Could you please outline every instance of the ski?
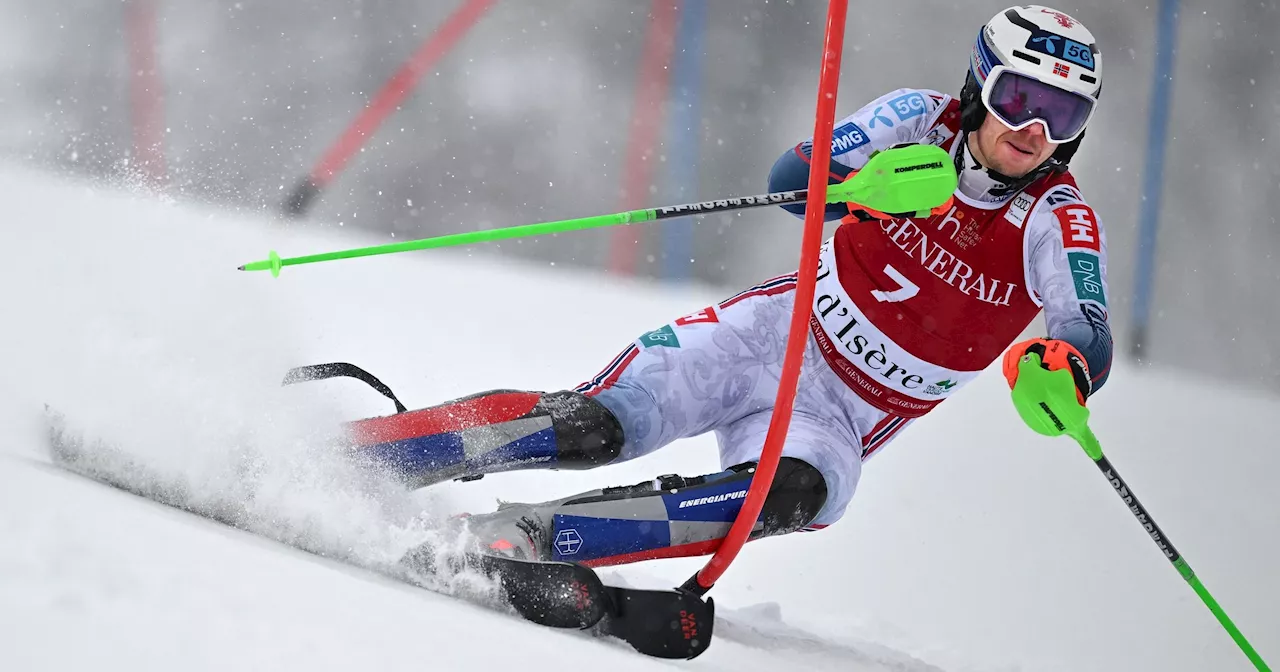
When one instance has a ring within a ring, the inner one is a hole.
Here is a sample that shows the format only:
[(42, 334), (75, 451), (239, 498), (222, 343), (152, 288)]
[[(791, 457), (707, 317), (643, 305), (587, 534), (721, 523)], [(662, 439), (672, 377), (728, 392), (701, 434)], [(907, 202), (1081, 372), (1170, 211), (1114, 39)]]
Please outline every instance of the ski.
[[(624, 640), (640, 653), (666, 659), (691, 659), (701, 654), (710, 644), (714, 619), (714, 603), (682, 590), (644, 590), (605, 585), (591, 568), (573, 563), (531, 561), (479, 554), (467, 555), (461, 563), (497, 579), (507, 604), (519, 615), (532, 623), (553, 628), (586, 630)], [(95, 443), (89, 446), (84, 437), (65, 431), (63, 419), (56, 411), (46, 408), (49, 453), (54, 464), (66, 471), (140, 497), (245, 531), (232, 511), (191, 507), (181, 487), (141, 476), (147, 472), (143, 465), (129, 464), (124, 468), (135, 476), (127, 481), (96, 465), (94, 456), (110, 447)], [(399, 570), (410, 570), (426, 576), (435, 573), (426, 547), (412, 551), (401, 559)], [(409, 581), (401, 572), (390, 572), (394, 579)]]
[[(702, 653), (710, 643), (714, 619), (714, 602), (683, 589), (665, 590), (643, 590), (605, 585), (593, 570), (583, 565), (554, 561), (531, 561), (486, 555), (470, 555), (459, 561), (461, 565), (479, 570), (498, 579), (509, 604), (525, 619), (548, 627), (590, 629), (624, 640), (641, 653), (662, 658), (691, 659)], [(338, 377), (348, 377), (362, 381), (393, 402), (397, 413), (406, 413), (406, 408), (389, 387), (367, 371), (346, 361), (296, 367), (287, 372), (281, 384), (289, 385)], [(434, 554), (427, 546), (408, 553), (400, 564), (425, 575), (434, 573)], [(472, 480), (482, 475), (474, 475), (457, 480)]]

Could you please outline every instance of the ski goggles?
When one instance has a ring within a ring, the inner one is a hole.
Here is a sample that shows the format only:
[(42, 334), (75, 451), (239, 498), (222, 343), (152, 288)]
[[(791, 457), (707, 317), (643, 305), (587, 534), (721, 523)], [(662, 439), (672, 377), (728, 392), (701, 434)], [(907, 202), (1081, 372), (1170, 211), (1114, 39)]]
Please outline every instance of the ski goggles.
[(1096, 107), (1096, 100), (1089, 96), (1064, 89), (1026, 73), (1017, 71), (1003, 65), (993, 67), (982, 86), (982, 101), (986, 109), (1012, 130), (1021, 130), (1037, 122), (1044, 127), (1047, 138), (1054, 143), (1065, 143), (1076, 139), (1084, 130)]

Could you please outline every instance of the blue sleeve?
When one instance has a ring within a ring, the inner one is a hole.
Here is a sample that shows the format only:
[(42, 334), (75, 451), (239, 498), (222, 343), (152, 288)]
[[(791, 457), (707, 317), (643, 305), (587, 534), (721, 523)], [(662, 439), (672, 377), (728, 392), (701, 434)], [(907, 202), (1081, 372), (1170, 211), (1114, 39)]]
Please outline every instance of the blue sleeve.
[(1092, 394), (1096, 394), (1106, 382), (1109, 376), (1112, 360), (1113, 341), (1109, 325), (1105, 317), (1094, 311), (1085, 310), (1084, 313), (1089, 316), (1088, 323), (1074, 323), (1064, 327), (1056, 334), (1050, 336), (1062, 340), (1073, 346), (1085, 360), (1092, 378)]
[[(806, 189), (808, 185), (809, 173), (809, 163), (799, 152), (811, 153), (811, 143), (806, 142), (797, 147), (789, 149), (775, 162), (768, 176), (768, 191), (772, 193)], [(849, 212), (848, 207), (840, 203), (827, 204), (825, 221), (838, 220)], [(828, 184), (838, 183), (853, 170), (849, 167), (833, 162), (831, 164), (831, 174), (828, 179)], [(805, 210), (805, 203), (794, 203), (779, 206), (796, 216), (803, 217)]]

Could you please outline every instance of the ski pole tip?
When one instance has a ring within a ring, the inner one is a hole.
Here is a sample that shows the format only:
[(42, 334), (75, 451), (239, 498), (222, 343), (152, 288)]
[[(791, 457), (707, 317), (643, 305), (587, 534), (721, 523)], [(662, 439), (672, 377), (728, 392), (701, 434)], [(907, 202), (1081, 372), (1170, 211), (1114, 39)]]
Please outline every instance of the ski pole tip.
[(275, 250), (269, 251), (269, 259), (262, 261), (252, 262), (239, 266), (237, 270), (244, 271), (254, 271), (269, 270), (273, 277), (279, 277), (282, 268), (284, 264), (281, 258)]

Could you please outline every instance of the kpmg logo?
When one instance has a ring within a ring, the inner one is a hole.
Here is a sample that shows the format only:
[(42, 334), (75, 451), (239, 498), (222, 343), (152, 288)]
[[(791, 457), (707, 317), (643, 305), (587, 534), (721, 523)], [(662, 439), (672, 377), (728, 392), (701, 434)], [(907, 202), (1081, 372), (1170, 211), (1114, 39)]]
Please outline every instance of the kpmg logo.
[(832, 138), (831, 152), (832, 156), (842, 155), (860, 147), (867, 145), (870, 141), (867, 135), (856, 123), (849, 121), (834, 130)]

